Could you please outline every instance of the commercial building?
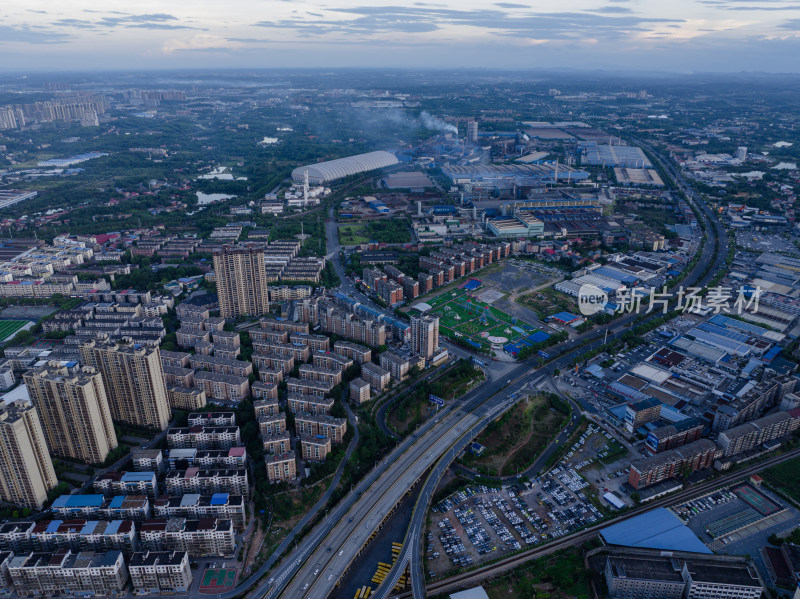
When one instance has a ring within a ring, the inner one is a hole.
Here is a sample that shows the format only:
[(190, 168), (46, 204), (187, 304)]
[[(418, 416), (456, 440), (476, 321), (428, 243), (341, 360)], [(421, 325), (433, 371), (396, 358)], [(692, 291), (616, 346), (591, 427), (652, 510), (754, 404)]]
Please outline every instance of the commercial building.
[(241, 315), (261, 315), (269, 312), (269, 304), (264, 245), (251, 243), (236, 246), (226, 245), (220, 250), (214, 252), (214, 265), (221, 315), (225, 318), (234, 318)]
[(85, 551), (74, 553), (68, 549), (53, 553), (31, 553), (24, 555), (15, 556), (8, 561), (8, 574), (17, 595), (25, 597), (52, 597), (61, 595), (84, 596), (125, 596), (128, 579), (128, 572), (121, 552), (117, 550), (100, 553)]
[(437, 353), (439, 337), (439, 317), (425, 314), (411, 317), (411, 351), (429, 360)]
[(294, 480), (297, 476), (296, 463), (296, 459), (294, 451), (289, 451), (283, 454), (269, 454), (265, 456), (265, 461), (269, 482), (273, 483), (284, 481)]
[(123, 422), (154, 429), (163, 430), (168, 426), (171, 413), (164, 380), (159, 349), (135, 344), (128, 338), (125, 343), (106, 340), (93, 340), (81, 345), (79, 350), (82, 363), (96, 369), (101, 374), (112, 418)]
[(44, 433), (35, 407), (29, 404), (0, 402), (0, 499), (9, 503), (39, 510), (47, 499), (47, 493), (58, 484), (56, 476), (48, 450)]
[(101, 374), (92, 367), (79, 367), (76, 362), (63, 366), (56, 362), (51, 362), (46, 365), (28, 372), (23, 377), (32, 403), (37, 409), (50, 453), (57, 456), (78, 460), (91, 464), (102, 463), (110, 451), (118, 446)]
[(192, 582), (192, 575), (190, 567), (188, 551), (147, 551), (134, 553), (129, 560), (128, 565), (133, 592), (137, 595), (188, 593)]

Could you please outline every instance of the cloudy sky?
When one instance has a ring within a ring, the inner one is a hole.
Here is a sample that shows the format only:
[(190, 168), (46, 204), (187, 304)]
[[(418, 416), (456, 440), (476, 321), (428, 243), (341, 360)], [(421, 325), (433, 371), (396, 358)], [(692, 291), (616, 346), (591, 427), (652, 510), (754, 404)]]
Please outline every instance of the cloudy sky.
[(1, 71), (252, 67), (317, 67), (460, 68), (464, 67), (618, 69), (657, 71), (749, 71), (800, 72), (800, 0), (518, 0), (498, 2), (468, 0), (402, 1), (331, 0), (311, 3), (300, 0), (187, 0), (153, 1), (18, 0), (2, 4), (0, 26)]

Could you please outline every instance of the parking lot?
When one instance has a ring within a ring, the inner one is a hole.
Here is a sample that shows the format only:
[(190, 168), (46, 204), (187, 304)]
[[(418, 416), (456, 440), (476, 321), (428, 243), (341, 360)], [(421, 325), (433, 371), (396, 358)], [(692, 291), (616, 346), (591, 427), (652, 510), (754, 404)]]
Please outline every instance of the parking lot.
[(736, 244), (752, 252), (780, 252), (795, 255), (800, 254), (800, 252), (787, 235), (772, 234), (752, 231), (737, 231), (736, 236)]
[(427, 533), (426, 557), (428, 561), (427, 570), (431, 576), (440, 576), (449, 570), (478, 563), (525, 548), (548, 542), (598, 520), (602, 515), (582, 491), (589, 485), (574, 469), (556, 467), (549, 474), (530, 484), (530, 488), (520, 485), (504, 489), (481, 486), (471, 486), (450, 496), (432, 508), (432, 527)]

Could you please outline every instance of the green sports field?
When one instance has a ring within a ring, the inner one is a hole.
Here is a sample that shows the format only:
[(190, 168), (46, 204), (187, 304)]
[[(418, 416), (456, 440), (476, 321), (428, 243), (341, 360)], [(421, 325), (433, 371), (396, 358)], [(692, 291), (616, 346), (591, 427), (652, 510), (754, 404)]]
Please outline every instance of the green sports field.
[(430, 313), (440, 317), (440, 332), (447, 337), (466, 339), (487, 350), (491, 345), (486, 338), (491, 336), (504, 337), (513, 342), (523, 338), (538, 330), (529, 325), (519, 322), (504, 312), (476, 299), (468, 292), (462, 289), (454, 289), (427, 301), (432, 307)]
[(0, 320), (0, 342), (4, 341), (14, 335), (15, 333), (29, 322), (25, 320)]

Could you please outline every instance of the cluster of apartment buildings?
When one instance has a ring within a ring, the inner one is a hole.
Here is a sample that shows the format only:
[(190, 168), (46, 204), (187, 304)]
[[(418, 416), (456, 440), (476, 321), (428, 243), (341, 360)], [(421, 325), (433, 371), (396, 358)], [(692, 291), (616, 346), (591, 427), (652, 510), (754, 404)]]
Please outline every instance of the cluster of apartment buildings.
[(193, 581), (188, 552), (178, 550), (133, 552), (127, 561), (120, 550), (100, 552), (66, 549), (53, 552), (40, 552), (16, 553), (12, 551), (0, 552), (0, 583), (6, 589), (24, 597), (51, 597), (61, 595), (84, 596), (125, 596), (131, 588), (136, 595), (186, 593)]
[(419, 294), (424, 294), (438, 287), (470, 274), (483, 267), (507, 257), (512, 253), (512, 246), (510, 242), (501, 241), (493, 244), (482, 244), (471, 242), (456, 244), (450, 247), (440, 247), (437, 251), (433, 251), (427, 256), (420, 256), (419, 263), (420, 269), (426, 272), (419, 275)]
[(51, 297), (56, 294), (67, 295), (94, 290), (111, 290), (110, 284), (103, 278), (92, 281), (80, 281), (77, 275), (63, 272), (88, 262), (94, 257), (94, 249), (85, 243), (70, 240), (66, 241), (59, 238), (60, 242), (55, 245), (40, 245), (33, 247), (6, 261), (0, 263), (0, 297)]
[[(308, 323), (265, 318), (259, 320), (259, 327), (250, 330), (254, 352), (251, 360), (259, 367), (260, 382), (253, 384), (254, 406), (265, 451), (267, 472), (270, 483), (294, 479), (297, 474), (297, 454), (305, 461), (314, 462), (324, 461), (334, 445), (341, 443), (347, 430), (347, 420), (331, 416), (334, 401), (333, 390), (343, 382), (344, 373), (355, 364), (371, 360), (371, 349), (351, 343), (338, 341), (331, 349), (329, 337), (309, 333)], [(297, 443), (293, 444), (287, 428), (286, 413), (280, 409), (277, 384), (285, 381), (287, 390), (286, 407), (294, 415)], [(298, 377), (290, 376), (296, 369)]]

